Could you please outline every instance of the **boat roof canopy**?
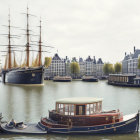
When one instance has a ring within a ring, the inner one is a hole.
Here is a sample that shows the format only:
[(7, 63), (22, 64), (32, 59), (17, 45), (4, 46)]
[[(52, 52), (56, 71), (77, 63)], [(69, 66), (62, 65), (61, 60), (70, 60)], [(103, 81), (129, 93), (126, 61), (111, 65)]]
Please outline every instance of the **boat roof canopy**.
[(85, 97), (77, 97), (73, 98), (67, 98), (61, 99), (56, 101), (56, 103), (63, 104), (89, 104), (98, 102), (102, 102), (103, 99), (101, 98)]

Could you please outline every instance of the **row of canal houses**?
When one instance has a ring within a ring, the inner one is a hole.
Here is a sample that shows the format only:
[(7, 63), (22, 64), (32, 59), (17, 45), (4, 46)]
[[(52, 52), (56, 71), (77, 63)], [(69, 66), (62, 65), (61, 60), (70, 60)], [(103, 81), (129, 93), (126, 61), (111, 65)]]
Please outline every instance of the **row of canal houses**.
[(102, 77), (103, 75), (103, 66), (104, 64), (101, 58), (100, 58), (96, 61), (95, 55), (92, 59), (89, 55), (85, 61), (83, 58), (76, 59), (74, 56), (71, 60), (66, 56), (64, 59), (59, 57), (58, 53), (57, 53), (52, 57), (52, 61), (50, 66), (46, 69), (45, 70), (45, 77), (48, 78), (46, 77), (53, 78), (55, 76), (72, 76), (70, 66), (71, 62), (75, 62), (79, 63), (80, 69), (80, 73), (79, 71), (78, 77), (80, 78), (85, 75), (95, 76), (98, 77)]

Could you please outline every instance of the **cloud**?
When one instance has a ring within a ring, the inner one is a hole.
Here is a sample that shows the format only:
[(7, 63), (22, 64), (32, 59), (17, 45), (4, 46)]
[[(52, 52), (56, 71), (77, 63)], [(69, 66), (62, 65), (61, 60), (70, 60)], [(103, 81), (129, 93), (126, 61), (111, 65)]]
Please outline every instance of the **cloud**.
[[(30, 21), (30, 25), (34, 31), (38, 34), (38, 28), (36, 27), (39, 23), (39, 17), (42, 16), (43, 34), (43, 40), (50, 45), (57, 47), (52, 51), (51, 56), (58, 49), (61, 57), (65, 57), (66, 55), (71, 57), (75, 56), (77, 57), (82, 56), (85, 58), (89, 55), (103, 58), (103, 61), (109, 61), (114, 62), (123, 60), (125, 50), (128, 52), (132, 51), (135, 44), (138, 49), (140, 45), (139, 37), (140, 35), (140, 17), (139, 19), (140, 12), (139, 8), (140, 2), (139, 0), (127, 1), (129, 0), (115, 0), (117, 1), (109, 0), (47, 0), (9, 0), (11, 1), (5, 0), (6, 1), (0, 0), (1, 3), (0, 8), (1, 24), (7, 24), (8, 9), (10, 6), (11, 12), (12, 24), (20, 26), (24, 28), (26, 27), (26, 18), (19, 13), (26, 12), (26, 8), (28, 3), (30, 9), (30, 13), (37, 15), (37, 18), (32, 18)], [(2, 33), (4, 30), (2, 27)]]

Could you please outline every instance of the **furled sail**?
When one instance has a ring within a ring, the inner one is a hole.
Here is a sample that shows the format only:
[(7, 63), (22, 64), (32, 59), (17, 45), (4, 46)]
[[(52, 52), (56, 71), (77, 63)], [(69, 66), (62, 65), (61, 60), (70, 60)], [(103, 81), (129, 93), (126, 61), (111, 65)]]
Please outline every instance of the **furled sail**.
[(6, 54), (5, 61), (4, 67), (5, 71), (7, 68), (7, 64), (8, 58)]
[(14, 58), (13, 67), (15, 68), (19, 67), (16, 61), (15, 54), (14, 52)]
[(38, 63), (39, 59), (38, 58), (39, 56), (37, 54), (36, 59), (35, 58), (32, 62), (32, 67), (37, 67), (39, 62)]

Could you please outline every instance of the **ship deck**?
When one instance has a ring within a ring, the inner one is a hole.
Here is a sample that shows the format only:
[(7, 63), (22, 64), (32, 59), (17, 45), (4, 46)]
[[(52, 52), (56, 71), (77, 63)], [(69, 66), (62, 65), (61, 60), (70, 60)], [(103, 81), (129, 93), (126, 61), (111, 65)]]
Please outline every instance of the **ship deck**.
[(13, 134), (37, 134), (35, 135), (43, 134), (47, 134), (47, 131), (43, 130), (40, 128), (39, 128), (37, 124), (26, 124), (27, 127), (23, 129), (13, 128), (8, 128), (6, 125), (6, 123), (2, 124), (1, 125), (2, 130), (6, 133)]

